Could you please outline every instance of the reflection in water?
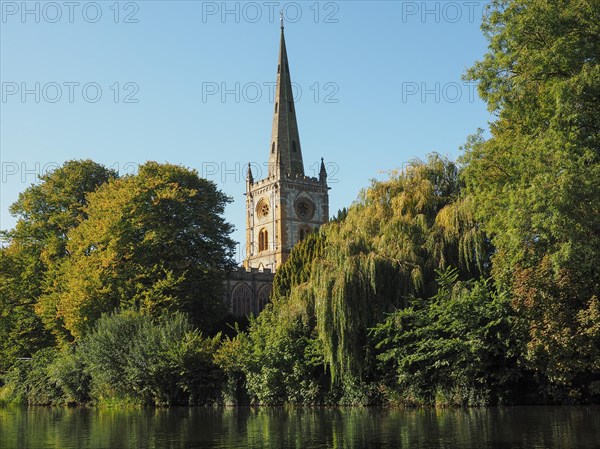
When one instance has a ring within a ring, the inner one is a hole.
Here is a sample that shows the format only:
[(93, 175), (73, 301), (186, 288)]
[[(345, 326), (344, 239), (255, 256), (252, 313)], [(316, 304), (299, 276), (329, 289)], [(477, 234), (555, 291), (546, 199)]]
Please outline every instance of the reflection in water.
[(0, 448), (36, 449), (41, 448), (79, 449), (158, 448), (174, 449), (205, 448), (349, 448), (417, 448), (421, 449), (488, 448), (507, 449), (560, 448), (571, 449), (600, 447), (600, 407), (523, 407), (457, 410), (400, 410), (379, 408), (185, 408), (136, 410), (43, 408), (9, 408), (0, 408)]

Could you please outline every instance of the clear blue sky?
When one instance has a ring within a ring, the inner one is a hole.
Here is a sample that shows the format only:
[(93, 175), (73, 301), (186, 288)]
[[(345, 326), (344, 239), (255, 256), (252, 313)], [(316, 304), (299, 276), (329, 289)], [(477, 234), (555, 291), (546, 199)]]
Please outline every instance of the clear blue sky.
[(89, 158), (129, 174), (144, 160), (166, 161), (195, 168), (234, 199), (225, 216), (237, 228), (234, 239), (244, 242), (244, 167), (248, 160), (260, 165), (267, 161), (273, 108), (269, 98), (276, 74), (279, 33), (279, 9), (285, 8), (286, 36), (292, 78), (302, 95), (296, 106), (306, 170), (310, 175), (322, 155), (329, 164), (331, 214), (352, 202), (371, 179), (384, 177), (383, 171), (402, 167), (405, 162), (436, 151), (456, 158), (468, 135), (488, 126), (489, 115), (472, 87), (460, 81), (465, 69), (483, 56), (487, 46), (479, 27), (486, 2), (419, 1), (261, 2), (144, 1), (136, 2), (27, 2), (28, 12), (23, 10), (23, 2), (1, 2), (0, 73), (2, 84), (0, 145), (2, 166), (0, 228), (11, 228), (15, 222), (7, 208), (34, 179), (35, 175), (71, 159)]

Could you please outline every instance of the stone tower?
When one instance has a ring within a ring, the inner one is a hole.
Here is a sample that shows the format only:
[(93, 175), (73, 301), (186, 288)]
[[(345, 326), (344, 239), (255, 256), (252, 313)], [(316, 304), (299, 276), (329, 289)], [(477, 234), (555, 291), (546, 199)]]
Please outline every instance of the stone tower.
[(274, 106), (274, 113), (269, 153), (268, 176), (262, 180), (254, 181), (250, 163), (248, 167), (246, 185), (246, 255), (244, 266), (248, 268), (276, 270), (286, 259), (295, 244), (328, 220), (329, 214), (327, 176), (324, 163), (322, 159), (318, 178), (305, 175), (294, 101), (292, 93), (292, 86), (282, 20)]

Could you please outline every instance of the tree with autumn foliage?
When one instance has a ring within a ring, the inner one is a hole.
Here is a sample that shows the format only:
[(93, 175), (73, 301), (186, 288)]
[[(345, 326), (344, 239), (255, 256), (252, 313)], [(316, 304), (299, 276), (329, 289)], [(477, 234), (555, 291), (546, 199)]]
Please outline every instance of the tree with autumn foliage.
[(139, 167), (138, 173), (112, 180), (88, 196), (87, 219), (69, 233), (67, 248), (70, 255), (60, 267), (61, 274), (55, 288), (41, 300), (42, 307), (53, 309), (70, 336), (75, 338), (83, 336), (103, 313), (118, 309), (135, 309), (153, 316), (176, 311), (187, 313), (194, 324), (204, 330), (212, 330), (214, 326), (227, 312), (222, 293), (223, 284), (226, 272), (233, 264), (232, 258), (234, 243), (229, 237), (232, 227), (221, 217), (228, 199), (213, 183), (199, 177), (196, 172), (180, 166), (147, 162)]

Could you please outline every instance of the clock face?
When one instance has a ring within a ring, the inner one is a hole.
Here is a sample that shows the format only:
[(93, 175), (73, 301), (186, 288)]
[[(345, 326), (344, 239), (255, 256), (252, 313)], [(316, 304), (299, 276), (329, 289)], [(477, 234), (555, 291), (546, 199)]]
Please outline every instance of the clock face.
[(257, 216), (261, 219), (265, 219), (269, 216), (270, 208), (269, 202), (265, 199), (263, 197), (258, 203), (256, 209)]
[(311, 200), (303, 197), (297, 200), (295, 204), (295, 208), (297, 216), (301, 219), (305, 221), (309, 221), (314, 215), (314, 206)]

